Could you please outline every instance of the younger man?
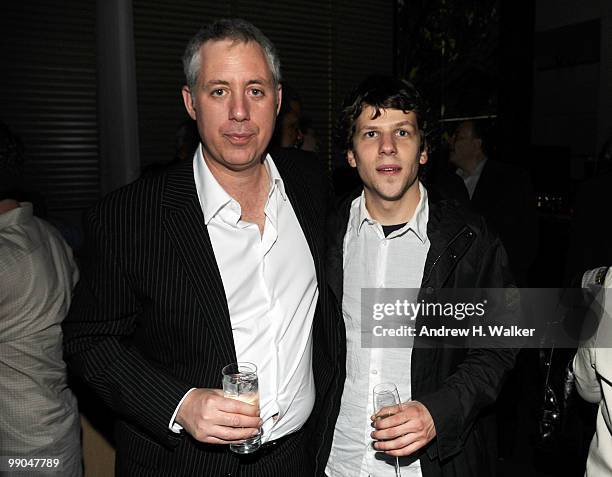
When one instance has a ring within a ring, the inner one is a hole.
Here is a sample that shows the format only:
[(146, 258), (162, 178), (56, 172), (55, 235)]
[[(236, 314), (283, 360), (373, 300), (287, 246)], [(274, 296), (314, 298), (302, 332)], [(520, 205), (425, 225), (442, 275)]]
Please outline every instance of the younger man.
[[(343, 202), (331, 222), (332, 235), (329, 262), (332, 289), (341, 303), (346, 330), (346, 379), (326, 472), (328, 476), (395, 476), (394, 457), (402, 457), (402, 476), (495, 476), (495, 434), (491, 417), (483, 412), (496, 398), (506, 372), (513, 366), (516, 351), (504, 349), (419, 348), (419, 339), (403, 348), (365, 348), (361, 346), (361, 288), (420, 288), (419, 299), (439, 288), (502, 288), (512, 284), (506, 254), (498, 238), (488, 230), (483, 219), (470, 213), (456, 203), (440, 200), (425, 188), (418, 178), (419, 168), (427, 162), (428, 154), (423, 129), (423, 110), (418, 92), (409, 84), (387, 77), (371, 77), (364, 81), (347, 100), (340, 119), (340, 135), (349, 165), (356, 168), (363, 183), (361, 194)], [(381, 382), (396, 382), (404, 403), (399, 413), (371, 424), (372, 388)]]

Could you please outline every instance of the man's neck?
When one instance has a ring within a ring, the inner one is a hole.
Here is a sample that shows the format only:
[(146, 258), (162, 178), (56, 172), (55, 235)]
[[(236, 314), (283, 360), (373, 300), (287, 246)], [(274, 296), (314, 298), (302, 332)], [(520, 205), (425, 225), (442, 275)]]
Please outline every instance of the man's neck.
[(232, 197), (240, 203), (244, 198), (249, 197), (253, 198), (260, 195), (267, 195), (269, 188), (269, 180), (268, 173), (263, 161), (252, 167), (242, 170), (232, 170), (218, 164), (217, 162), (209, 160), (203, 157), (210, 171), (222, 188)]
[(210, 161), (204, 158), (212, 174), (224, 190), (235, 200), (240, 204), (241, 212), (241, 220), (256, 224), (258, 227), (262, 236), (264, 231), (265, 221), (265, 207), (270, 189), (270, 179), (268, 171), (264, 163), (260, 162), (253, 166), (247, 169), (235, 171), (224, 167), (214, 161)]
[(384, 200), (377, 196), (373, 196), (366, 188), (365, 193), (366, 208), (372, 218), (382, 225), (394, 225), (409, 222), (413, 216), (419, 203), (421, 197), (418, 179), (404, 195), (400, 200)]

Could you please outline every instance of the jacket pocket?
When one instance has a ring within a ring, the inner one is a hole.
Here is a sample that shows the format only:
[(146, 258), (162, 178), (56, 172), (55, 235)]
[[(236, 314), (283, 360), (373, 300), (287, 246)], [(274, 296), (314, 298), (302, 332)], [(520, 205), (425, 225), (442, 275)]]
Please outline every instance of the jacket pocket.
[(139, 466), (151, 469), (158, 469), (160, 460), (164, 455), (168, 453), (161, 445), (157, 443), (145, 434), (134, 427), (123, 422), (119, 422), (117, 426), (116, 438), (117, 446), (117, 451), (121, 460), (137, 463)]

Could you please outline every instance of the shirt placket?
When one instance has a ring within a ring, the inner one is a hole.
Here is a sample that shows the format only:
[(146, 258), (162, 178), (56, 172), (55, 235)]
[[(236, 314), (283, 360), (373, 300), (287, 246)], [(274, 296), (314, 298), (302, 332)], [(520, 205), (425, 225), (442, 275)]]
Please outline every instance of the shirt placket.
[[(280, 412), (278, 400), (279, 391), (278, 386), (279, 364), (279, 355), (278, 330), (282, 319), (282, 315), (277, 297), (271, 287), (273, 281), (273, 277), (267, 277), (267, 267), (269, 264), (271, 250), (278, 237), (277, 224), (277, 199), (274, 190), (270, 195), (264, 211), (265, 215), (265, 219), (264, 232), (259, 243), (260, 263), (260, 276), (262, 285), (262, 292), (266, 300), (267, 307), (268, 323), (267, 332), (270, 336), (269, 342), (274, 344), (274, 357), (271, 361), (272, 365), (272, 369), (266, 370), (268, 378), (272, 380), (274, 393), (273, 399), (270, 404), (271, 408), (271, 414), (278, 416)], [(278, 420), (274, 419), (270, 425), (268, 420), (264, 428), (264, 435), (269, 435)]]
[[(365, 424), (365, 441), (367, 444), (364, 458), (366, 461), (368, 470), (372, 470), (375, 459), (375, 452), (370, 445), (372, 441), (371, 435), (372, 429), (369, 416), (374, 413), (373, 388), (382, 382), (384, 378), (383, 360), (384, 356), (384, 348), (376, 347), (369, 350), (370, 352), (368, 379), (369, 383), (368, 392), (367, 406), (365, 414), (367, 417)], [(379, 224), (373, 224), (373, 231), (374, 233), (372, 239), (377, 243), (376, 252), (376, 256), (373, 263), (375, 271), (375, 283), (377, 288), (385, 288), (387, 280), (387, 264), (389, 244), (389, 240), (385, 237)]]

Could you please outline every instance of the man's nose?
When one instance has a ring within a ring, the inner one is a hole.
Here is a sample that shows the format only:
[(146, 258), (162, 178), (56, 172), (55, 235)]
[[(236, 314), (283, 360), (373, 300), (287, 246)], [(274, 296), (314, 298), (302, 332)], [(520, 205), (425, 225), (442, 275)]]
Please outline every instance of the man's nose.
[(242, 95), (235, 95), (230, 102), (229, 119), (240, 121), (250, 120), (249, 105), (247, 99)]
[(397, 152), (395, 139), (392, 134), (382, 134), (380, 139), (379, 152), (382, 154), (394, 154)]

